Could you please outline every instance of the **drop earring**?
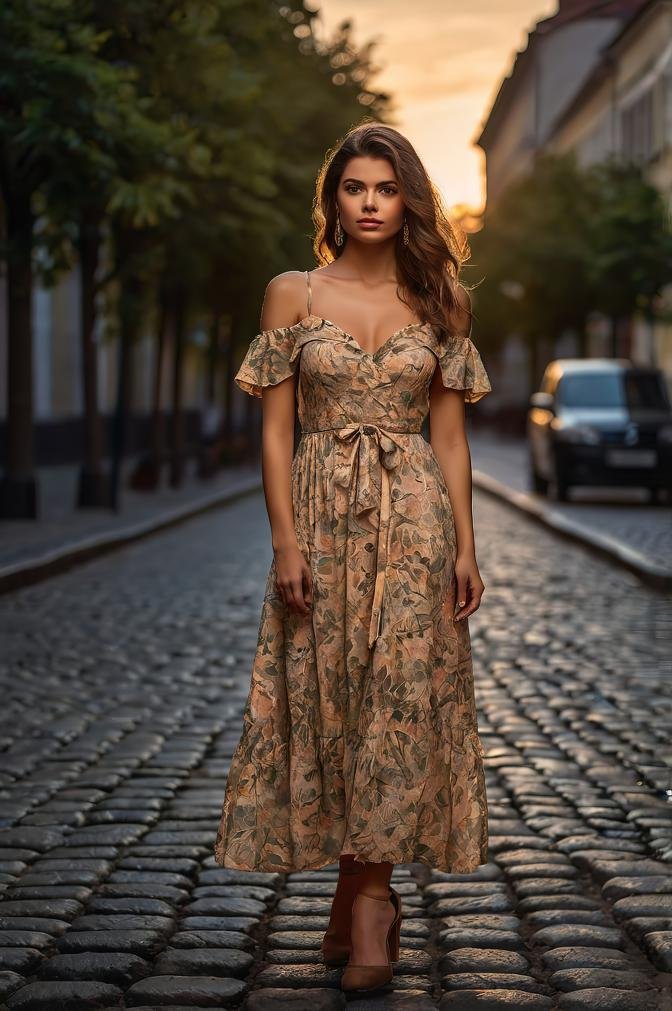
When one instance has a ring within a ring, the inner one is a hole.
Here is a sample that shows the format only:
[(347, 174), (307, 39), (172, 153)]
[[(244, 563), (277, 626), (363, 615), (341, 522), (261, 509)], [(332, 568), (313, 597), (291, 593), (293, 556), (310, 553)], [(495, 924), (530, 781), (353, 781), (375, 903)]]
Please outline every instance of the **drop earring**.
[(407, 221), (404, 218), (403, 229), (402, 228), (403, 236), (403, 241), (404, 245), (408, 245), (409, 241), (409, 229)]
[(335, 238), (335, 242), (338, 247), (342, 246), (344, 238), (343, 231), (340, 220), (339, 212), (337, 208), (336, 217)]

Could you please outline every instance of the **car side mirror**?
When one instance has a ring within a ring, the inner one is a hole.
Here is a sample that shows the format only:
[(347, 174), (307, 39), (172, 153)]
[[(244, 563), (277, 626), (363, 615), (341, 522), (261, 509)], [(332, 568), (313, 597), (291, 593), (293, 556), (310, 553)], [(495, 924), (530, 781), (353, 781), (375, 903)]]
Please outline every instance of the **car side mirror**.
[(553, 412), (554, 410), (554, 398), (552, 394), (545, 392), (535, 392), (530, 398), (530, 407), (546, 410)]

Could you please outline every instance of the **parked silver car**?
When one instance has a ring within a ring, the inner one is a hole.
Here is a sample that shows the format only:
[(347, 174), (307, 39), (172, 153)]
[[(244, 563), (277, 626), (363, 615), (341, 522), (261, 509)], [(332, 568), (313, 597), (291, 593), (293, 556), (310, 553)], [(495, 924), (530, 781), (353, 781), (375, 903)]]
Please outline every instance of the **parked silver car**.
[(641, 486), (649, 489), (653, 501), (662, 489), (672, 490), (672, 410), (663, 373), (659, 369), (638, 367), (624, 359), (555, 359), (545, 369), (540, 391), (532, 395), (527, 418), (527, 430), (531, 484), (535, 491), (545, 494), (550, 492), (557, 500), (567, 501), (570, 486), (582, 485)]

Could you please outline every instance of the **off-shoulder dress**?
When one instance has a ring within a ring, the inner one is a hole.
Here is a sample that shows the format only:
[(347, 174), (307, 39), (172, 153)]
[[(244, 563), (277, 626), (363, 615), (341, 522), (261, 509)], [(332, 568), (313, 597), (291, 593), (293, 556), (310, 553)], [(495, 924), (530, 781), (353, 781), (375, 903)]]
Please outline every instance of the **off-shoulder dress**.
[(314, 599), (309, 615), (289, 613), (276, 586), (275, 558), (268, 572), (241, 736), (232, 757), (214, 849), (216, 863), (229, 868), (284, 871), (324, 867), (348, 852), (366, 861), (420, 862), (442, 871), (470, 872), (487, 859), (487, 802), (475, 704), (469, 622), (454, 622), (456, 535), (447, 486), (432, 447), (420, 432), (429, 410), (429, 386), (438, 366), (444, 387), (464, 391), (465, 401), (475, 402), (492, 389), (479, 354), (470, 337), (455, 336), (439, 342), (431, 325), (414, 323), (392, 333), (375, 353), (365, 353), (355, 338), (329, 320), (310, 314), (294, 325), (261, 331), (252, 339), (234, 381), (253, 397), (297, 372), (296, 397), (301, 434), (290, 472), (296, 536), (313, 575)]

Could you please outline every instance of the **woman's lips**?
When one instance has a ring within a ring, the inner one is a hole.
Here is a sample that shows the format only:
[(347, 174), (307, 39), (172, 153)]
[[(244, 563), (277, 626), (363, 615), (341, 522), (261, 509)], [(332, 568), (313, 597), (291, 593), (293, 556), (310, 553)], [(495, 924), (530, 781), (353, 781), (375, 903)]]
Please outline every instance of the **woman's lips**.
[(375, 221), (357, 221), (359, 227), (366, 230), (375, 229), (381, 227), (382, 222)]

